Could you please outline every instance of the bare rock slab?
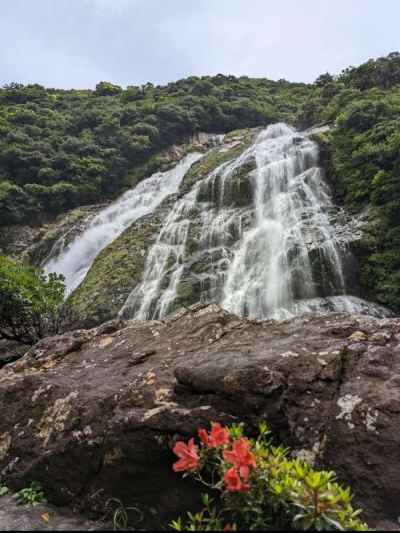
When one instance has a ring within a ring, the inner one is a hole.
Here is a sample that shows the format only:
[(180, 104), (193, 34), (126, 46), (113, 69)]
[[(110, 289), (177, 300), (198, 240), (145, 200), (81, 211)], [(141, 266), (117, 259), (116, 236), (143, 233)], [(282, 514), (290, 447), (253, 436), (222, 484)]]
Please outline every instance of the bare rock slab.
[(105, 529), (104, 524), (92, 522), (75, 515), (71, 511), (64, 509), (58, 509), (53, 506), (41, 504), (36, 506), (21, 506), (16, 504), (15, 498), (8, 496), (0, 497), (0, 531), (91, 531)]

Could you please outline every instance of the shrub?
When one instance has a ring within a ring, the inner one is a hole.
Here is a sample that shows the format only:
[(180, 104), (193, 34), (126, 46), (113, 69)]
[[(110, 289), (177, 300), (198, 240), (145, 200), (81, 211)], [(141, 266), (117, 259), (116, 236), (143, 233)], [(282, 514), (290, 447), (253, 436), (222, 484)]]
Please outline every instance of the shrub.
[(36, 506), (46, 502), (45, 496), (41, 485), (39, 482), (33, 481), (29, 486), (23, 489), (16, 493), (16, 498), (18, 505), (25, 505)]
[(0, 338), (16, 341), (29, 345), (33, 344), (46, 335), (58, 332), (60, 326), (61, 308), (65, 288), (62, 277), (52, 273), (47, 277), (39, 270), (13, 261), (5, 257), (0, 257)]
[(349, 488), (344, 489), (337, 483), (334, 472), (317, 471), (299, 459), (289, 459), (289, 450), (272, 444), (266, 424), (261, 424), (259, 438), (250, 440), (243, 436), (242, 425), (226, 428), (214, 422), (210, 433), (203, 429), (199, 429), (200, 446), (192, 438), (188, 443), (176, 442), (173, 452), (180, 458), (173, 466), (174, 471), (192, 476), (217, 495), (215, 501), (207, 494), (202, 497), (204, 509), (196, 514), (188, 513), (187, 520), (178, 519), (170, 524), (174, 530), (277, 530), (342, 530), (365, 531), (369, 527), (358, 518), (360, 511), (355, 511), (351, 504), (352, 496)]
[(9, 490), (7, 486), (0, 480), (0, 497), (5, 496), (9, 494)]

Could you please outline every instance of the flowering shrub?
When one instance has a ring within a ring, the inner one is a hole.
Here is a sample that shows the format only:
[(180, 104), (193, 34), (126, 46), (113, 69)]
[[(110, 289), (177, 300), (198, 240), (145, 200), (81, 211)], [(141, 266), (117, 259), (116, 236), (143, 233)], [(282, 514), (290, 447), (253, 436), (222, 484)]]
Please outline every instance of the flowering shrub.
[(261, 423), (259, 436), (256, 440), (244, 438), (242, 424), (227, 428), (213, 422), (209, 433), (204, 428), (198, 429), (199, 445), (192, 437), (187, 444), (181, 441), (176, 443), (173, 450), (179, 459), (173, 466), (174, 471), (193, 476), (209, 489), (215, 491), (217, 496), (214, 501), (208, 494), (202, 496), (204, 509), (196, 514), (189, 513), (186, 522), (180, 518), (170, 524), (174, 530), (209, 531), (222, 530), (226, 531), (275, 529), (288, 530), (341, 530), (366, 531), (369, 527), (358, 518), (361, 511), (355, 511), (351, 504), (352, 496), (349, 488), (344, 489), (337, 483), (334, 472), (317, 471), (307, 464), (297, 459), (289, 459), (289, 449), (272, 446), (267, 425)]

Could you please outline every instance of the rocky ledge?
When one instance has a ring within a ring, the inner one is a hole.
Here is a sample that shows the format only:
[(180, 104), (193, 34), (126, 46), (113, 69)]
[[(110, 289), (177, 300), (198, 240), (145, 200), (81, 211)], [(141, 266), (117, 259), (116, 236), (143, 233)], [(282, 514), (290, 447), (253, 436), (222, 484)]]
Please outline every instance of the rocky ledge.
[(176, 439), (187, 437), (211, 421), (227, 422), (244, 421), (250, 433), (261, 420), (267, 420), (277, 438), (294, 449), (299, 456), (320, 466), (336, 470), (342, 482), (352, 484), (357, 503), (365, 508), (367, 518), (396, 520), (399, 515), (400, 485), (400, 319), (377, 319), (347, 314), (309, 315), (283, 322), (242, 320), (215, 306), (196, 306), (181, 311), (166, 321), (113, 321), (91, 330), (81, 330), (42, 340), (21, 359), (0, 369), (0, 470), (2, 479), (13, 489), (21, 488), (33, 480), (41, 482), (51, 502), (58, 505), (78, 506), (83, 510), (101, 514), (108, 497), (121, 498), (126, 505), (138, 508), (144, 517), (140, 527), (154, 527), (179, 514), (197, 498), (197, 487), (173, 473), (171, 447)]
[(0, 531), (90, 531), (107, 530), (107, 525), (102, 523), (89, 521), (81, 517), (76, 515), (67, 509), (59, 509), (47, 504), (40, 504), (36, 506), (22, 506), (17, 504), (15, 498), (10, 496), (4, 496), (0, 498)]

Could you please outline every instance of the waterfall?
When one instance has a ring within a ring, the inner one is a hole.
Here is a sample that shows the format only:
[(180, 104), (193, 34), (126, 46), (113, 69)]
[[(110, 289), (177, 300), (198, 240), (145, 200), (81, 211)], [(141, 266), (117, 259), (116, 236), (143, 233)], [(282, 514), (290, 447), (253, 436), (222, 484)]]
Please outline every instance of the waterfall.
[(300, 135), (284, 124), (277, 124), (270, 127), (259, 135), (253, 147), (253, 151), (256, 162), (256, 171), (254, 177), (254, 198), (255, 224), (243, 236), (235, 252), (233, 260), (228, 270), (224, 291), (223, 306), (233, 312), (253, 318), (268, 317), (283, 319), (297, 314), (299, 308), (307, 311), (307, 301), (319, 296), (313, 274), (311, 249), (318, 250), (319, 269), (323, 270), (327, 264), (331, 279), (325, 281), (330, 287), (322, 287), (331, 295), (344, 295), (345, 285), (340, 248), (335, 239), (334, 229), (329, 222), (328, 212), (332, 205), (329, 190), (318, 164), (319, 153), (317, 144)]
[[(182, 199), (177, 201), (168, 216), (158, 236), (156, 243), (152, 247), (148, 255), (142, 282), (132, 291), (125, 304), (122, 313), (133, 315), (139, 319), (144, 319), (166, 315), (170, 305), (176, 296), (176, 292), (183, 266), (182, 264), (187, 234), (190, 222), (185, 216), (190, 210), (194, 203), (194, 194), (190, 193)], [(163, 280), (168, 269), (172, 268), (172, 274), (167, 285), (162, 287)]]
[(347, 294), (343, 263), (350, 252), (336, 237), (335, 227), (330, 223), (330, 214), (336, 209), (332, 202), (330, 191), (319, 165), (319, 152), (317, 144), (284, 124), (275, 124), (260, 132), (253, 143), (237, 157), (221, 164), (208, 175), (200, 175), (196, 183), (173, 206), (148, 254), (141, 282), (132, 291), (119, 314), (127, 318), (150, 319), (162, 318), (182, 303), (203, 302), (218, 302), (229, 311), (251, 318), (269, 318), (284, 319), (309, 311), (321, 312), (332, 311), (361, 312), (381, 316), (385, 314), (384, 309)]
[(126, 192), (116, 201), (98, 213), (91, 222), (88, 228), (72, 242), (65, 247), (63, 245), (63, 237), (56, 243), (43, 269), (48, 273), (53, 272), (64, 275), (67, 295), (74, 291), (85, 277), (97, 255), (137, 219), (154, 211), (167, 196), (176, 193), (184, 176), (192, 165), (204, 155), (197, 153), (191, 153), (186, 156), (172, 169), (166, 172), (159, 172), (142, 181), (134, 188)]
[[(188, 260), (188, 244), (189, 231), (193, 225), (193, 219), (198, 217), (200, 222), (198, 249), (196, 256), (203, 254), (207, 256), (208, 266), (214, 271), (209, 280), (211, 284), (208, 301), (218, 301), (218, 290), (223, 280), (223, 270), (221, 266), (226, 260), (225, 244), (231, 239), (231, 233), (236, 226), (236, 233), (240, 235), (241, 218), (244, 211), (234, 208), (226, 209), (222, 207), (224, 196), (228, 189), (227, 182), (233, 171), (247, 156), (247, 152), (234, 161), (221, 164), (209, 175), (204, 177), (194, 185), (193, 189), (176, 202), (164, 223), (155, 243), (148, 254), (142, 282), (134, 288), (120, 312), (121, 316), (142, 319), (152, 319), (161, 318), (167, 315), (178, 296), (178, 289), (185, 271), (194, 264)], [(209, 197), (218, 206), (214, 209), (210, 202), (202, 200), (203, 196)], [(220, 255), (216, 264), (213, 260)]]

